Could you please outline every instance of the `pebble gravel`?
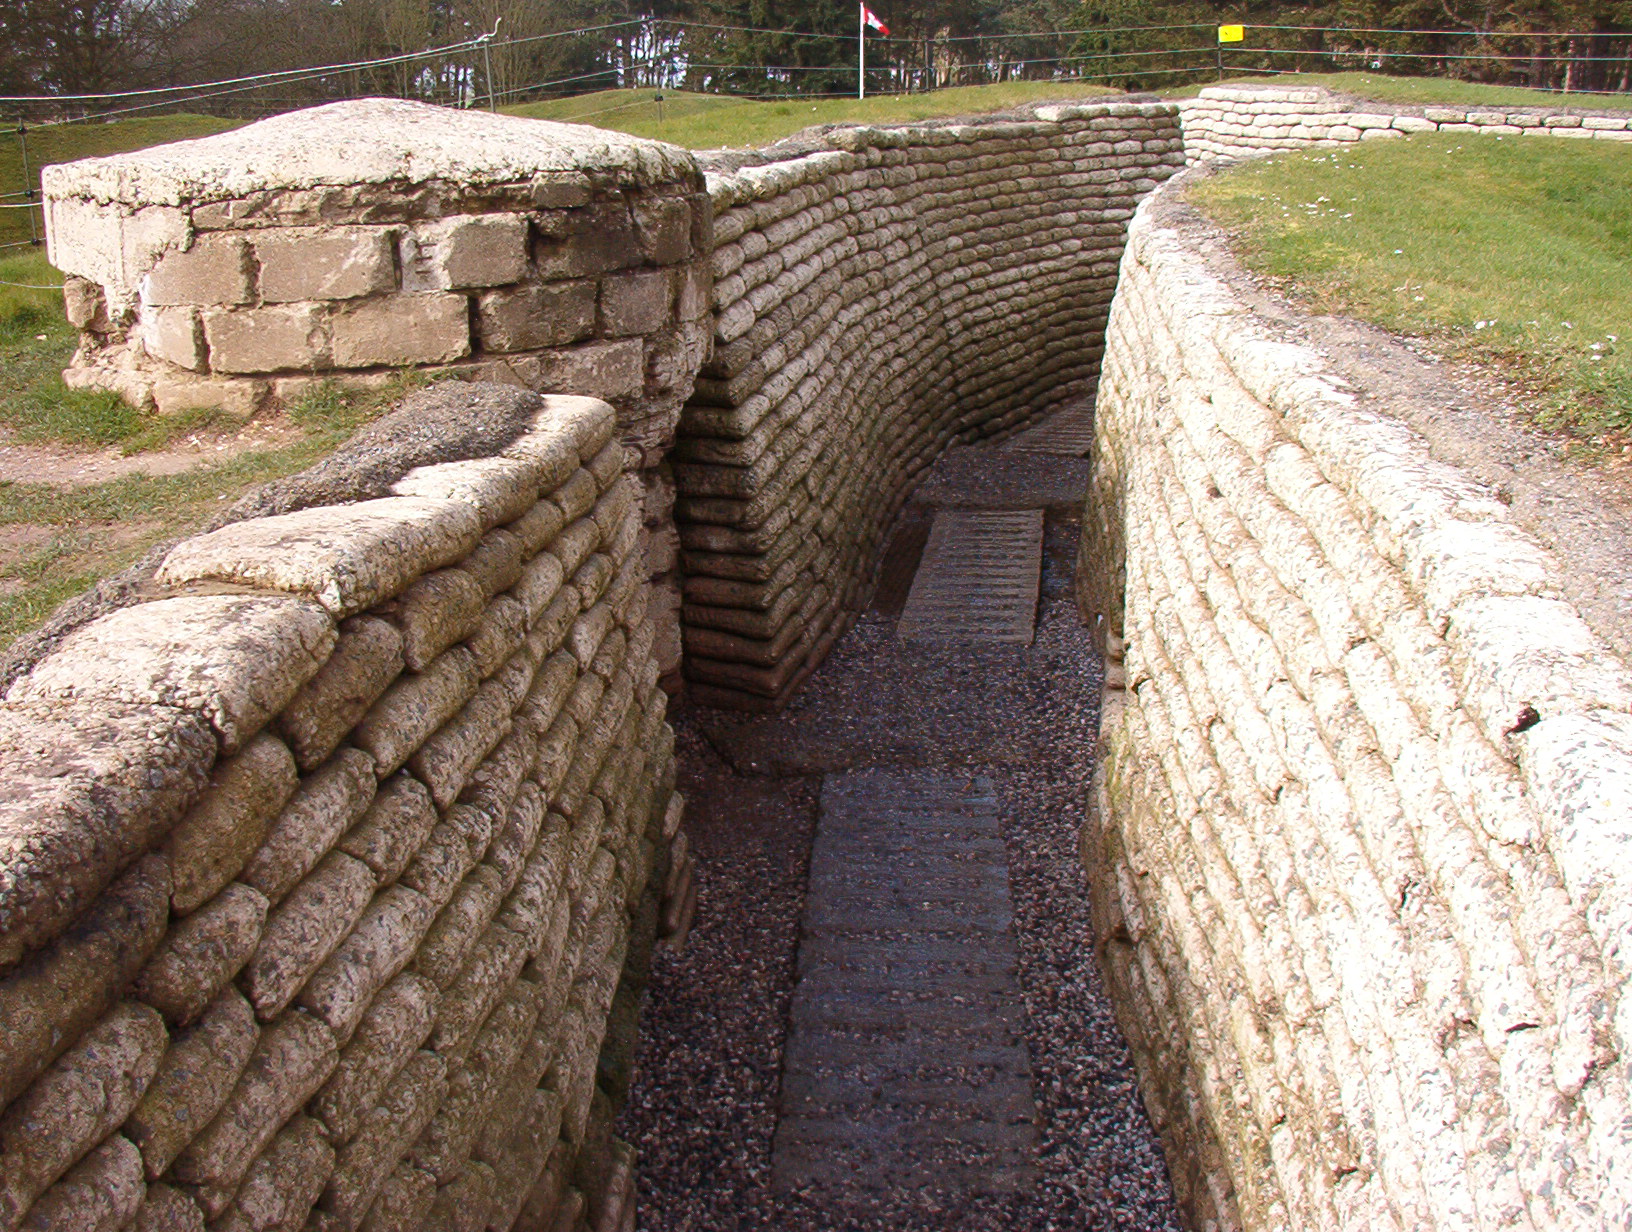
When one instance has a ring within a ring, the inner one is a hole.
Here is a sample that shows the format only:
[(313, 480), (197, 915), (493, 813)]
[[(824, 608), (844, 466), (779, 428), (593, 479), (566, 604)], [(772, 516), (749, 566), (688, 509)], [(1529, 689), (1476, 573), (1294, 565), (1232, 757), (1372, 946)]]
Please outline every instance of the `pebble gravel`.
[[(919, 491), (936, 505), (1049, 506), (1038, 634), (1030, 648), (918, 646), (895, 639), (890, 610), (866, 613), (781, 716), (756, 717), (681, 705), (675, 711), (689, 834), (700, 880), (696, 920), (683, 951), (660, 950), (649, 987), (635, 1082), (618, 1130), (640, 1153), (639, 1227), (649, 1232), (1003, 1232), (1105, 1229), (1178, 1232), (1181, 1228), (1160, 1146), (1140, 1102), (1131, 1060), (1114, 1019), (1095, 957), (1078, 835), (1089, 787), (1100, 685), (1099, 664), (1070, 595), (1081, 463), (1007, 465), (1013, 481), (992, 483), (989, 450), (954, 450)], [(1038, 1188), (1022, 1198), (952, 1201), (915, 1190), (863, 1208), (833, 1209), (771, 1191), (771, 1147), (816, 805), (822, 773), (870, 765), (961, 767), (991, 775), (998, 787), (1019, 950), (1025, 1022), (1041, 1136)]]

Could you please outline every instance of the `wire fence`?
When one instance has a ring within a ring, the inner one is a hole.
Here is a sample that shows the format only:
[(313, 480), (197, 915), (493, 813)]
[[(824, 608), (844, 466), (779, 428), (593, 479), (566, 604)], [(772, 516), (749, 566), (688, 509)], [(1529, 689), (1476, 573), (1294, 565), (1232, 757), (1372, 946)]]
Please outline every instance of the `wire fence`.
[[(44, 222), (38, 182), (39, 164), (66, 156), (55, 130), (186, 111), (230, 122), (363, 95), (388, 94), (457, 106), (498, 108), (615, 88), (653, 87), (744, 99), (818, 99), (854, 96), (856, 34), (631, 17), (593, 27), (498, 37), (498, 29), (425, 49), (194, 82), (93, 93), (0, 95), (0, 113), (17, 117), (11, 127), (0, 129), (0, 166), (11, 165), (0, 181), (0, 258), (43, 245)], [(1180, 23), (919, 37), (870, 35), (866, 84), (869, 95), (915, 93), (953, 86), (1019, 81), (1104, 83), (1142, 90), (1176, 86), (1216, 77), (1364, 69), (1444, 76), (1529, 87), (1543, 94), (1578, 94), (1588, 85), (1619, 93), (1632, 92), (1632, 33), (1250, 24), (1241, 43), (1220, 44), (1214, 24)], [(782, 49), (778, 62), (743, 62), (736, 54), (745, 38)], [(643, 98), (578, 112), (571, 118), (589, 121), (647, 104)], [(517, 67), (542, 55), (558, 67), (526, 78)], [(494, 70), (495, 53), (515, 61), (506, 71)], [(67, 158), (98, 151), (73, 148)]]
[[(803, 94), (805, 81), (836, 94), (854, 74), (855, 34), (630, 17), (592, 27), (499, 37), (497, 30), (430, 48), (186, 84), (92, 93), (0, 95), (0, 109), (12, 111), (39, 127), (96, 122), (185, 109), (232, 118), (247, 118), (325, 101), (383, 92), (465, 107), (512, 103), (607, 87), (648, 86), (756, 96)], [(931, 36), (870, 36), (868, 87), (877, 92), (918, 92), (950, 86), (1079, 76), (1073, 65), (1102, 66), (1095, 75), (1145, 89), (1205, 71), (1207, 63), (1239, 73), (1393, 68), (1572, 92), (1593, 88), (1622, 92), (1632, 89), (1632, 32), (1326, 26), (1285, 24), (1247, 26), (1252, 42), (1220, 48), (1212, 24), (1187, 23)], [(743, 60), (743, 39), (770, 41), (797, 55), (781, 63)], [(519, 70), (546, 53), (558, 62), (526, 80)], [(494, 70), (495, 54), (520, 66)]]

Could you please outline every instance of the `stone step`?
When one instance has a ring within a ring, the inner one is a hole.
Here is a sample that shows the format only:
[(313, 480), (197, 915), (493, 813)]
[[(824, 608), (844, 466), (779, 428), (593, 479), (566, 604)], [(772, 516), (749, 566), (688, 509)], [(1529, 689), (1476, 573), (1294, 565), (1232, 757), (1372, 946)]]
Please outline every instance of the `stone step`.
[(1084, 457), (1090, 452), (1093, 442), (1092, 400), (1088, 400), (1063, 409), (1042, 422), (1015, 435), (1001, 446), (1005, 451), (1035, 453), (1055, 456)]

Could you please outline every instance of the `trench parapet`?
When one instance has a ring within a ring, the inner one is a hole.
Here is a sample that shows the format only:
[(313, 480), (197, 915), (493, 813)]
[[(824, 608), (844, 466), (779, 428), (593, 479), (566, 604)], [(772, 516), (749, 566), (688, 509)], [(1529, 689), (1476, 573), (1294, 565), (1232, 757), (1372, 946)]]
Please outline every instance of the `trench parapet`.
[(1627, 1137), (1629, 1027), (1625, 938), (1632, 923), (1632, 676), (1572, 604), (1556, 561), (1514, 522), (1496, 494), (1432, 455), (1427, 441), (1341, 378), (1315, 349), (1256, 313), (1215, 264), (1214, 232), (1182, 204), (1178, 180), (1148, 199), (1134, 220), (1110, 323), (1078, 580), (1082, 607), (1108, 653), (1096, 793), (1083, 845), (1104, 968), (1182, 1199), (1199, 1227), (1556, 1228), (1619, 1226), (1632, 1206)]
[(1387, 103), (1353, 97), (1320, 87), (1265, 85), (1205, 86), (1196, 97), (1178, 101), (1189, 162), (1225, 160), (1285, 150), (1340, 147), (1431, 132), (1510, 137), (1544, 137), (1632, 142), (1632, 113), (1592, 108), (1590, 96), (1580, 102), (1568, 95), (1551, 95), (1538, 91), (1534, 105), (1419, 105)]
[[(65, 376), (71, 385), (111, 389), (134, 405), (168, 413), (211, 406), (247, 415), (270, 397), (290, 403), (322, 381), (378, 386), (405, 368), (553, 393), (600, 397), (616, 407), (620, 438), (636, 452), (653, 546), (670, 544), (672, 489), (662, 465), (709, 337), (710, 202), (692, 155), (676, 147), (589, 128), (385, 99), (364, 99), (289, 113), (216, 136), (44, 169), (49, 258), (66, 273), (68, 311), (82, 342)], [(673, 554), (655, 550), (661, 662), (672, 676), (679, 660)]]

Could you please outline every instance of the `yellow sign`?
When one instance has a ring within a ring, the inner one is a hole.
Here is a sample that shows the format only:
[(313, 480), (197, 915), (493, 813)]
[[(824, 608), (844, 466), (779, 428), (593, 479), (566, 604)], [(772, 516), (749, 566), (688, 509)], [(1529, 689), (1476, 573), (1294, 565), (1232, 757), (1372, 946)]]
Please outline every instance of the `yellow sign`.
[(1219, 44), (1239, 42), (1244, 41), (1244, 25), (1220, 25), (1218, 29), (1218, 40)]

